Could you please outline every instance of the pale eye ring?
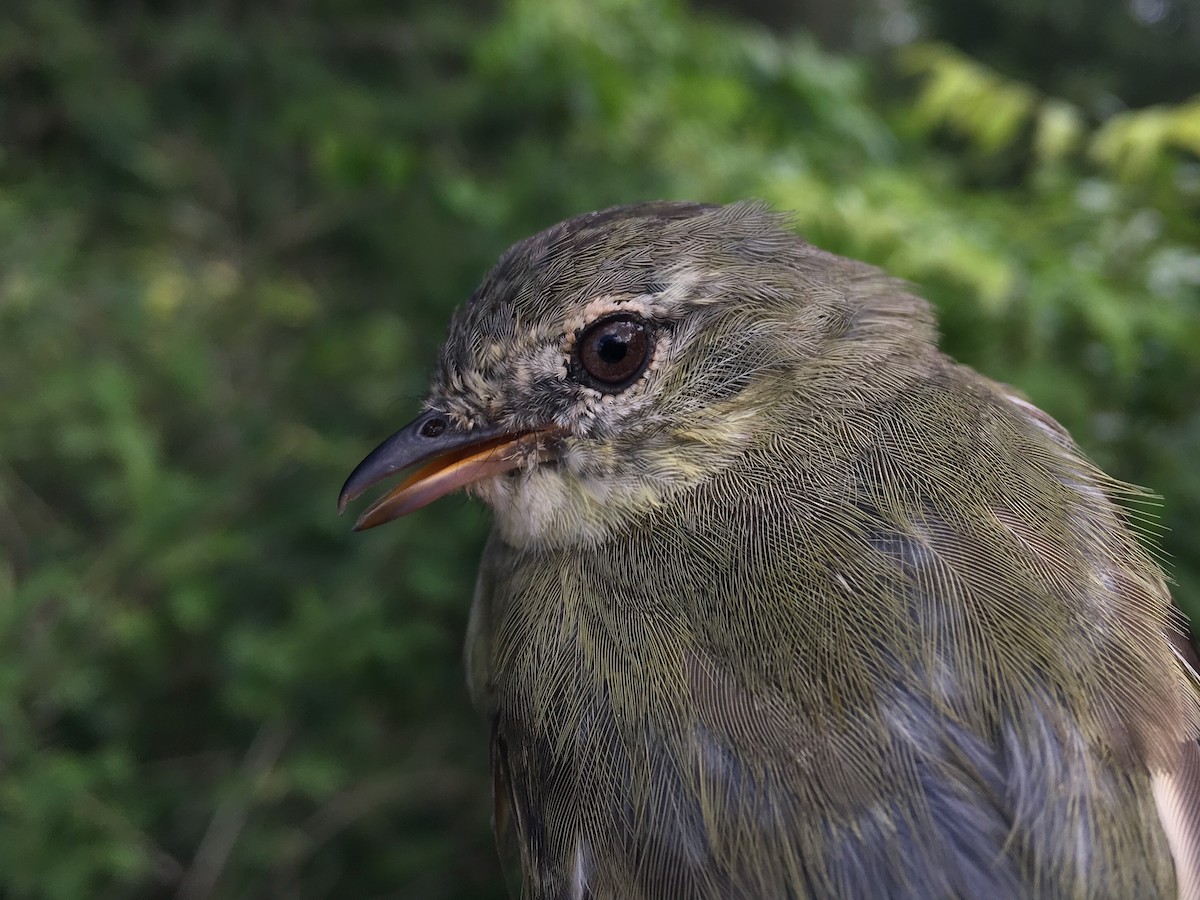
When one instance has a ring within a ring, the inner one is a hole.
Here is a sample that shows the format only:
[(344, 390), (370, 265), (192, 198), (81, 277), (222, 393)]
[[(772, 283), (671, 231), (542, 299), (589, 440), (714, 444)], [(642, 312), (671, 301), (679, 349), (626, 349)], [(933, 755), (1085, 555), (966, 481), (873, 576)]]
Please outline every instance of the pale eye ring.
[(572, 376), (582, 384), (605, 393), (617, 393), (632, 385), (645, 372), (653, 356), (655, 336), (652, 324), (635, 315), (620, 313), (599, 318), (580, 331), (576, 338), (572, 366)]

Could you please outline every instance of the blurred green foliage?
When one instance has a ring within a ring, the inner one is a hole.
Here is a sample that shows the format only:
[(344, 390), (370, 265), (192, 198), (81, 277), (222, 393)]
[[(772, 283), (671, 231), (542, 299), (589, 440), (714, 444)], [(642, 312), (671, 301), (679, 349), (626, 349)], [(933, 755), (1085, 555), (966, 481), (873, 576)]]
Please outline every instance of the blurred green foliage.
[(1098, 116), (1041, 87), (1013, 80), (941, 43), (918, 43), (882, 60), (830, 55), (808, 39), (698, 15), (670, 0), (515, 0), (501, 7), (382, 0), (227, 2), (13, 0), (0, 19), (0, 716), (0, 895), (13, 898), (499, 897), (504, 893), (491, 841), (485, 733), (467, 707), (458, 653), (486, 515), (465, 500), (450, 500), (380, 531), (354, 537), (333, 509), (340, 482), (367, 449), (414, 412), (448, 314), (510, 242), (572, 213), (641, 198), (764, 199), (796, 212), (797, 229), (825, 248), (872, 261), (914, 282), (939, 306), (947, 350), (990, 375), (1017, 385), (1066, 425), (1106, 470), (1162, 492), (1162, 541), (1184, 605), (1200, 612), (1200, 113), (1197, 101)]

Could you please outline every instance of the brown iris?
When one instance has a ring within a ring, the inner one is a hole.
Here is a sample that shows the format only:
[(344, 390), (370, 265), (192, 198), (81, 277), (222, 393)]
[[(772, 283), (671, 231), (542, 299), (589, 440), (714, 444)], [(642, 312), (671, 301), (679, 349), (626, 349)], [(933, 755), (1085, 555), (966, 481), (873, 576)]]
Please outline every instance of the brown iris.
[(624, 313), (599, 319), (588, 326), (577, 336), (573, 373), (576, 379), (588, 386), (606, 393), (615, 393), (628, 387), (642, 375), (651, 360), (655, 338), (648, 322)]

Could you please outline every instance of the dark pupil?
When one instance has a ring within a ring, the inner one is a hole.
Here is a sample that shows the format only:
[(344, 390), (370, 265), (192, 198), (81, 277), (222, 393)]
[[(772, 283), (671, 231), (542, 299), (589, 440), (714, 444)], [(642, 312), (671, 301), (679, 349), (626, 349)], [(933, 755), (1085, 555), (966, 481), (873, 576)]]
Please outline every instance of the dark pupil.
[(611, 365), (618, 363), (625, 358), (628, 351), (627, 337), (610, 334), (601, 337), (596, 353), (603, 362)]

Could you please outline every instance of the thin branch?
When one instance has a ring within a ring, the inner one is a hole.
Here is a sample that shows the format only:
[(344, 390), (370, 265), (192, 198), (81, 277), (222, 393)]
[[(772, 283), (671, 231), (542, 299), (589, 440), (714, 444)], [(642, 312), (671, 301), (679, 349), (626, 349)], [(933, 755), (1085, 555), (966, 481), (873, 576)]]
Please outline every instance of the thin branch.
[(240, 768), (241, 777), (250, 785), (245, 793), (230, 798), (218, 806), (201, 841), (194, 858), (175, 896), (177, 900), (204, 900), (212, 895), (247, 820), (255, 800), (283, 751), (291, 732), (291, 725), (279, 722), (269, 722), (262, 725), (250, 746)]

